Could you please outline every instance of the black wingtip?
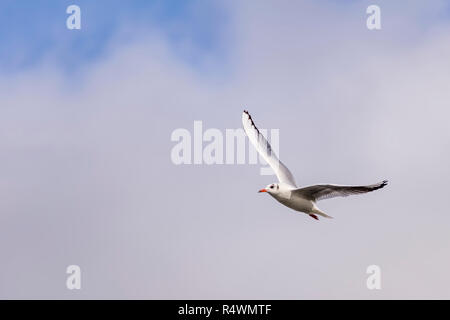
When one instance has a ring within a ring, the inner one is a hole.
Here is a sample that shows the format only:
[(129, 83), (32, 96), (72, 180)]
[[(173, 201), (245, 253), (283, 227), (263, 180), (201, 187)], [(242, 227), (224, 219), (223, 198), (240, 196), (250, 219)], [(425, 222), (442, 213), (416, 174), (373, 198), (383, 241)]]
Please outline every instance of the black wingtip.
[(248, 120), (250, 120), (251, 124), (258, 133), (258, 134), (260, 133), (258, 128), (256, 126), (251, 116), (248, 111), (244, 110), (244, 113), (248, 116)]
[(377, 184), (370, 186), (368, 187), (366, 192), (370, 192), (373, 191), (378, 190), (384, 187), (388, 184), (388, 180), (383, 180), (383, 181)]

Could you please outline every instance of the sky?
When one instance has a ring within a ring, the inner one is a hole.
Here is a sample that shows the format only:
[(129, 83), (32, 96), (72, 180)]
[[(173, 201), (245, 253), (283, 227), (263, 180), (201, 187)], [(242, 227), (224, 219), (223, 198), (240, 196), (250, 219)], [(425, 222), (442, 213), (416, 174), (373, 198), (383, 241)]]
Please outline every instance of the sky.
[[(450, 299), (449, 216), (447, 206), (450, 151), (449, 111), (450, 91), (450, 11), (446, 1), (154, 1), (2, 1), (0, 7), (0, 298), (89, 299)], [(291, 210), (256, 190), (276, 181), (275, 176), (260, 175), (259, 165), (176, 165), (171, 161), (172, 133), (182, 127), (193, 133), (194, 121), (202, 121), (204, 128), (240, 129), (242, 109), (248, 109), (259, 127), (280, 130), (280, 159), (291, 169), (299, 186), (321, 183), (369, 184), (388, 179), (388, 187), (367, 195), (321, 201), (318, 206), (335, 219), (317, 221)], [(73, 3), (81, 7), (82, 30), (66, 29), (66, 8)], [(366, 29), (366, 8), (373, 3), (381, 8), (381, 30)], [(82, 273), (80, 290), (66, 289), (66, 267), (78, 264)], [(366, 268), (377, 264), (381, 271), (382, 290), (368, 290)]]

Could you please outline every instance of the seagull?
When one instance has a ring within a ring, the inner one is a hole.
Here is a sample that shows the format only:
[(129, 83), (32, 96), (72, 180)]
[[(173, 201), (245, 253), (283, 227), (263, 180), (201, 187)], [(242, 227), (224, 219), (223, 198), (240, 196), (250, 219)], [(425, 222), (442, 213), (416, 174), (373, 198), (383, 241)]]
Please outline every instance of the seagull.
[(248, 111), (244, 110), (242, 116), (243, 128), (250, 141), (259, 153), (274, 171), (278, 179), (279, 183), (273, 183), (258, 191), (261, 192), (266, 192), (282, 204), (294, 210), (305, 213), (314, 219), (319, 220), (317, 215), (327, 218), (333, 218), (317, 208), (316, 202), (322, 200), (337, 197), (345, 197), (350, 195), (359, 194), (370, 192), (380, 189), (387, 185), (387, 180), (375, 184), (362, 186), (351, 186), (328, 184), (313, 185), (301, 188), (298, 188), (292, 174), (289, 170), (277, 157), (265, 137), (260, 133)]

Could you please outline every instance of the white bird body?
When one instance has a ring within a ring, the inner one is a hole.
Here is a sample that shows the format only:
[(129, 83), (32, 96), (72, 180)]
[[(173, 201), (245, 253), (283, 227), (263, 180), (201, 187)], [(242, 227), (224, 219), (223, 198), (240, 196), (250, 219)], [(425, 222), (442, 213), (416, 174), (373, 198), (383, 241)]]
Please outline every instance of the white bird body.
[(318, 214), (328, 218), (332, 218), (319, 209), (316, 205), (314, 201), (305, 198), (295, 193), (295, 189), (288, 185), (282, 184), (274, 184), (274, 188), (277, 188), (277, 191), (272, 191), (269, 184), (268, 188), (262, 190), (259, 192), (265, 192), (269, 193), (272, 197), (282, 204), (294, 210), (305, 213), (310, 214)]
[(242, 117), (243, 127), (250, 141), (256, 149), (271, 167), (274, 171), (278, 178), (279, 182), (269, 185), (258, 192), (266, 192), (282, 204), (294, 210), (305, 213), (318, 220), (316, 214), (328, 218), (333, 218), (320, 210), (316, 205), (316, 201), (340, 196), (345, 197), (349, 195), (365, 193), (373, 191), (382, 188), (387, 184), (386, 180), (376, 184), (361, 186), (348, 186), (328, 184), (315, 185), (302, 188), (297, 187), (293, 176), (289, 170), (277, 157), (272, 150), (271, 146), (257, 128), (248, 112), (244, 111)]
[(288, 196), (280, 196), (277, 194), (273, 193), (269, 193), (271, 196), (281, 203), (290, 208), (297, 211), (304, 212), (310, 212), (314, 210), (315, 205), (313, 201), (305, 199), (301, 197), (295, 196), (293, 192), (290, 190), (286, 192), (290, 195)]

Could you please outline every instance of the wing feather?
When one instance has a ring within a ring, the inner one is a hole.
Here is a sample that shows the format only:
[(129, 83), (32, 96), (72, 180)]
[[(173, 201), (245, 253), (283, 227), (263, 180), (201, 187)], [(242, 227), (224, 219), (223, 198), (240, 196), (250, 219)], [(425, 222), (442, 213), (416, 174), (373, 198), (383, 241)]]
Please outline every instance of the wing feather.
[(243, 111), (242, 118), (243, 126), (244, 130), (253, 146), (255, 147), (258, 152), (270, 166), (274, 171), (278, 178), (279, 182), (284, 183), (293, 187), (296, 187), (296, 183), (292, 174), (286, 166), (278, 159), (276, 155), (273, 151), (269, 143), (264, 136), (260, 133), (248, 111)]
[(384, 180), (382, 182), (370, 185), (362, 186), (347, 186), (326, 184), (324, 185), (316, 185), (297, 189), (293, 191), (296, 194), (310, 200), (317, 201), (337, 197), (345, 197), (350, 195), (361, 194), (374, 191), (382, 188), (387, 185), (388, 181)]

